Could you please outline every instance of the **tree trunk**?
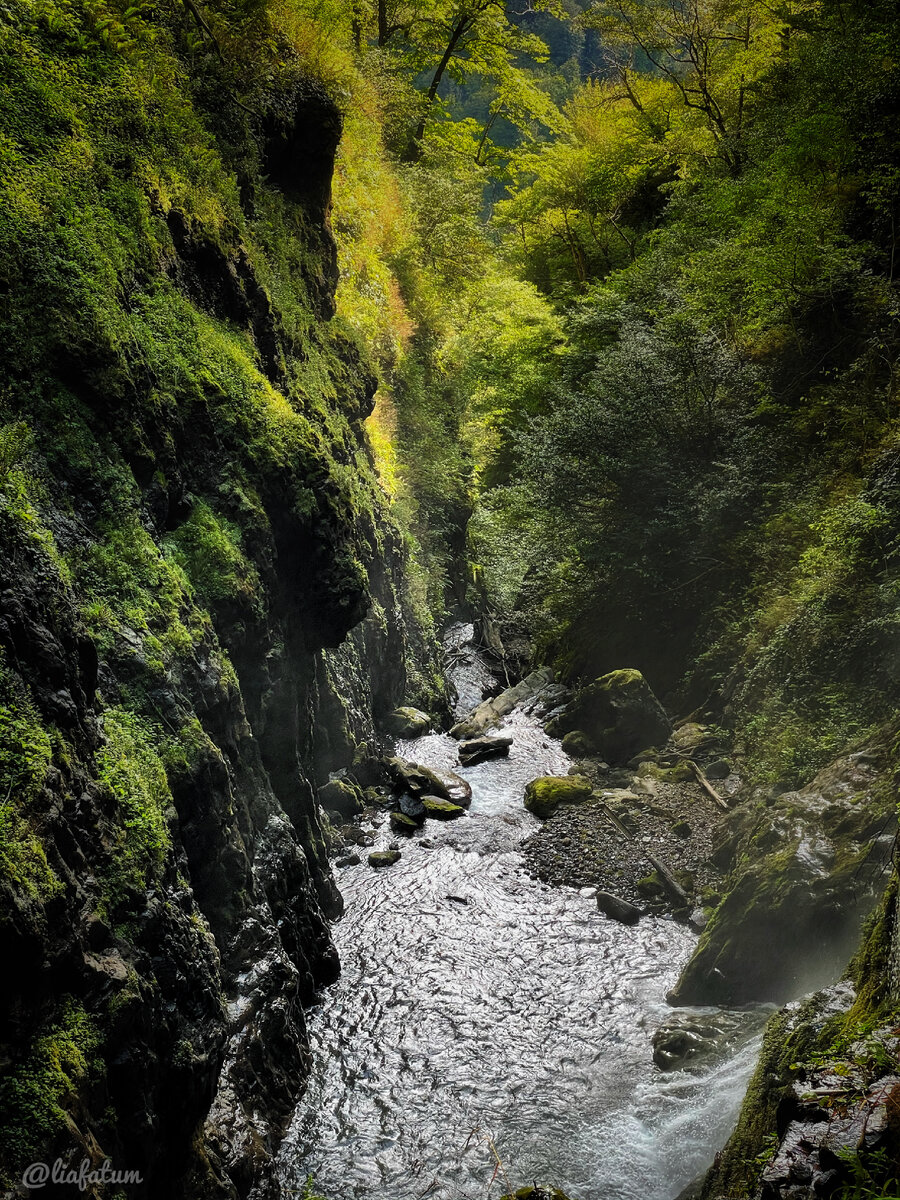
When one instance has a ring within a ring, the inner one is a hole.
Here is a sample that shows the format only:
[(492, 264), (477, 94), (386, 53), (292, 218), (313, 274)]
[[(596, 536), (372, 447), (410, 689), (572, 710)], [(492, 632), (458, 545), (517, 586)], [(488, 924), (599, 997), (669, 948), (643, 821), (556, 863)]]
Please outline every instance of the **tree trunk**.
[(424, 136), (428, 113), (435, 98), (443, 76), (460, 40), (467, 31), (475, 17), (467, 11), (461, 16), (452, 30), (448, 44), (436, 69), (427, 93), (421, 118), (417, 126), (415, 133), (404, 157), (406, 162), (418, 162), (422, 155), (421, 143)]

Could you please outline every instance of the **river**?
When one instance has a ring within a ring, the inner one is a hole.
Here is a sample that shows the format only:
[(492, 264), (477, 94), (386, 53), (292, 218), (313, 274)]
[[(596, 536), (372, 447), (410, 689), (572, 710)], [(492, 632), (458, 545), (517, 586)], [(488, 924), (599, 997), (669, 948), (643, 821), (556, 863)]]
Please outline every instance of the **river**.
[[(313, 1074), (280, 1153), (279, 1170), (286, 1187), (300, 1189), (309, 1172), (328, 1200), (482, 1200), (534, 1182), (554, 1183), (575, 1200), (669, 1200), (705, 1168), (730, 1131), (759, 1048), (756, 1038), (743, 1038), (706, 1071), (662, 1073), (652, 1062), (651, 1034), (672, 1013), (664, 998), (693, 949), (696, 934), (674, 920), (647, 918), (630, 928), (602, 917), (590, 896), (538, 883), (523, 871), (519, 844), (538, 823), (521, 804), (526, 782), (540, 774), (565, 774), (572, 763), (535, 717), (515, 710), (502, 724), (513, 740), (510, 757), (458, 768), (455, 741), (438, 733), (398, 745), (399, 755), (426, 765), (454, 769), (471, 783), (473, 798), (469, 814), (451, 823), (428, 822), (422, 833), (402, 842), (401, 862), (376, 872), (364, 862), (337, 872), (347, 911), (334, 930), (343, 973), (308, 1016), (314, 1057)], [(462, 713), (479, 701), (484, 667), (472, 653), (454, 672)], [(386, 823), (377, 829), (377, 849), (395, 840)], [(455, 627), (456, 645), (463, 644), (472, 627)]]

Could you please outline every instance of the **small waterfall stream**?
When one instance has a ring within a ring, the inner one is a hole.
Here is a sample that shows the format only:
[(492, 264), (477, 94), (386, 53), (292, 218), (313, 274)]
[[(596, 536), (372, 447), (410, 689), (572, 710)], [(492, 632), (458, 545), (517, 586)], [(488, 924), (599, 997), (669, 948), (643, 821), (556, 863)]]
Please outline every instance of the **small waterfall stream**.
[[(538, 822), (521, 805), (525, 784), (539, 774), (566, 774), (571, 762), (534, 716), (516, 710), (503, 722), (502, 731), (514, 739), (510, 757), (460, 769), (455, 741), (438, 733), (398, 745), (400, 756), (434, 767), (454, 769), (471, 783), (474, 799), (467, 815), (451, 823), (432, 822), (401, 846), (403, 858), (391, 868), (375, 871), (364, 861), (337, 873), (347, 912), (334, 930), (343, 973), (309, 1015), (314, 1070), (282, 1149), (279, 1167), (286, 1186), (300, 1189), (309, 1172), (328, 1200), (481, 1200), (533, 1182), (552, 1182), (576, 1200), (670, 1200), (705, 1167), (730, 1131), (759, 1046), (749, 1031), (705, 1071), (662, 1073), (651, 1061), (651, 1034), (671, 1013), (664, 998), (693, 949), (696, 934), (674, 920), (646, 918), (631, 928), (603, 918), (588, 895), (544, 885), (523, 872), (519, 845)], [(460, 712), (480, 701), (485, 666), (471, 653), (454, 669)], [(386, 822), (377, 829), (377, 849), (394, 840)], [(457, 626), (450, 634), (460, 650), (472, 627)]]

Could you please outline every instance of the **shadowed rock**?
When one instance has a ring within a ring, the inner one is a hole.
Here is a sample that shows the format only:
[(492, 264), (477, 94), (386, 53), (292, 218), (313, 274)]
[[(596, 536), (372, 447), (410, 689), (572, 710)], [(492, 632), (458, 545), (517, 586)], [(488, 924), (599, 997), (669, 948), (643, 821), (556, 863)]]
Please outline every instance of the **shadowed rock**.
[(670, 735), (671, 725), (663, 709), (641, 673), (633, 669), (622, 669), (603, 676), (581, 690), (559, 715), (551, 720), (546, 727), (548, 734), (559, 736), (574, 731), (580, 731), (603, 758), (612, 763), (625, 763), (640, 751), (665, 744)]
[(596, 900), (598, 910), (608, 917), (627, 925), (633, 925), (637, 923), (642, 914), (638, 907), (610, 893), (601, 891), (597, 893)]
[(491, 758), (508, 756), (513, 739), (509, 737), (495, 737), (486, 736), (461, 742), (459, 748), (459, 758), (462, 766), (471, 766)]

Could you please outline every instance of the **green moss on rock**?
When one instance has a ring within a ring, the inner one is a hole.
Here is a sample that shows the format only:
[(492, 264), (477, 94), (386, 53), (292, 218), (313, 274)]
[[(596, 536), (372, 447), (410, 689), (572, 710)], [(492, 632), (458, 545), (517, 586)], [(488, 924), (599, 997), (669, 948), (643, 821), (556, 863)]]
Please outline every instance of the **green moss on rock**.
[(67, 1131), (71, 1119), (66, 1108), (91, 1073), (99, 1074), (102, 1068), (94, 1059), (100, 1040), (95, 1022), (73, 997), (62, 997), (53, 1016), (46, 1021), (30, 1045), (20, 1048), (20, 1056), (8, 1067), (0, 1086), (0, 1185), (12, 1187), (24, 1167), (39, 1158), (46, 1144)]
[(410, 739), (415, 738), (427, 733), (431, 725), (431, 720), (427, 713), (410, 706), (401, 706), (390, 713), (385, 723), (388, 732), (397, 738)]
[(103, 716), (104, 745), (98, 752), (98, 779), (114, 797), (119, 811), (119, 841), (112, 856), (104, 886), (105, 903), (111, 910), (125, 898), (128, 891), (141, 892), (159, 878), (164, 867), (171, 843), (167, 820), (170, 810), (174, 814), (173, 801), (164, 764), (159, 754), (155, 732), (149, 724), (134, 714), (122, 709), (109, 709)]
[(563, 777), (546, 776), (530, 781), (526, 788), (524, 802), (526, 809), (541, 818), (547, 818), (560, 804), (574, 804), (581, 803), (589, 798), (593, 790), (592, 782), (585, 777), (576, 775)]
[(594, 746), (587, 734), (580, 730), (574, 730), (565, 734), (562, 740), (562, 749), (571, 756), (577, 758), (587, 757), (594, 752)]
[(373, 851), (368, 856), (368, 864), (374, 868), (382, 868), (394, 865), (401, 857), (400, 851), (394, 851), (387, 850), (383, 851)]
[(428, 795), (421, 795), (420, 800), (425, 809), (426, 817), (441, 820), (455, 819), (462, 816), (465, 811), (463, 807), (441, 797)]
[(350, 781), (343, 779), (334, 779), (323, 785), (318, 790), (318, 796), (319, 802), (325, 809), (338, 814), (345, 818), (351, 818), (359, 813), (364, 806), (363, 796), (359, 788)]

